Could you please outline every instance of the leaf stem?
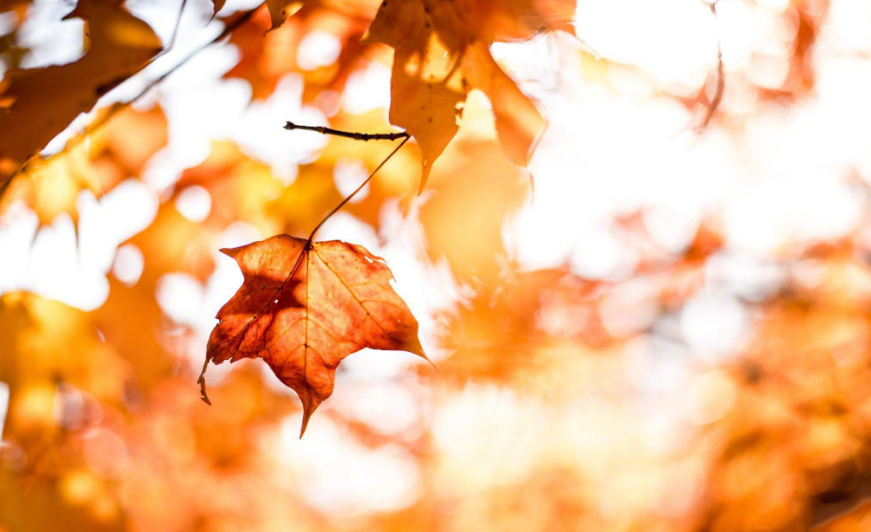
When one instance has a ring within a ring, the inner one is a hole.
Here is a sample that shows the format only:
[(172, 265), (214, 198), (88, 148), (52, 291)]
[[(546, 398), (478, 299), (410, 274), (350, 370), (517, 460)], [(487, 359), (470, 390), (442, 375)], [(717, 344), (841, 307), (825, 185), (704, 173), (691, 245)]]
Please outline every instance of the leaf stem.
[(308, 238), (308, 245), (310, 246), (316, 233), (324, 223), (345, 205), (370, 182), (373, 177), (408, 141), (410, 137), (406, 135), (402, 141), (371, 173), (363, 182), (340, 203), (318, 223), (318, 225), (313, 229)]
[(317, 132), (326, 135), (330, 135), (364, 141), (375, 140), (396, 140), (402, 138), (408, 139), (409, 134), (405, 131), (390, 133), (369, 133), (351, 132), (333, 129), (328, 127), (300, 125), (287, 121), (284, 127), (287, 130), (301, 130)]

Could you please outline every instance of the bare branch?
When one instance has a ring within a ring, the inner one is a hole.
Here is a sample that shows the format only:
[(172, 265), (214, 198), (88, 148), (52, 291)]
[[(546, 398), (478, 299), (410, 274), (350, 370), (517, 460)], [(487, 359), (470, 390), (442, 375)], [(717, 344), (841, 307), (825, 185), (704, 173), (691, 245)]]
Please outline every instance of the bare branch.
[(287, 121), (284, 127), (287, 130), (301, 130), (317, 132), (326, 135), (330, 135), (364, 141), (375, 140), (392, 140), (405, 139), (409, 138), (409, 134), (405, 131), (390, 133), (369, 133), (351, 132), (343, 131), (321, 126), (312, 126), (300, 125)]

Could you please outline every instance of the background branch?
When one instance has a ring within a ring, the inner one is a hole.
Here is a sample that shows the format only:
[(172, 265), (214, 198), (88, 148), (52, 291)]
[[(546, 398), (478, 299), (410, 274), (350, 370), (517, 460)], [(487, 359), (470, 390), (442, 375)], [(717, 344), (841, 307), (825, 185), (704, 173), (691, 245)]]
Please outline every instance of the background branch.
[[(721, 37), (718, 27), (717, 34), (717, 61), (715, 73), (716, 78), (714, 94), (706, 110), (705, 116), (702, 121), (696, 128), (697, 133), (703, 132), (708, 126), (721, 103), (725, 87), (724, 67), (722, 54)], [(716, 26), (719, 26), (719, 20), (717, 10), (717, 0), (716, 0), (707, 5), (714, 17)]]

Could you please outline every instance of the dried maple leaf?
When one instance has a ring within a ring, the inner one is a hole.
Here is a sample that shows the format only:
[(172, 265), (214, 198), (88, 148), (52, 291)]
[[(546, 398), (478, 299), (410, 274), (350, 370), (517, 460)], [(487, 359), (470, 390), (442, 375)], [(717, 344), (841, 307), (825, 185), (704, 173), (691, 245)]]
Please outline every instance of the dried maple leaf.
[(20, 163), (41, 149), (81, 113), (90, 110), (104, 94), (144, 67), (162, 48), (161, 41), (148, 25), (114, 3), (95, 0), (80, 0), (74, 10), (64, 18), (79, 17), (87, 22), (90, 48), (80, 60), (70, 64), (31, 69), (11, 69), (0, 83), (0, 184), (12, 174)]
[[(382, 259), (371, 254), (363, 247), (338, 241), (314, 242), (282, 234), (263, 241), (221, 251), (237, 260), (244, 277), (243, 286), (216, 315), (220, 321), (210, 336), (203, 373), (209, 362), (237, 361), (243, 358), (263, 358), (281, 381), (298, 393), (304, 409), (301, 437), (314, 410), (333, 393), (335, 369), (344, 358), (364, 348), (407, 351), (426, 358), (417, 336), (418, 324), (406, 305), (389, 284), (392, 274)], [(200, 381), (206, 403), (204, 376), (200, 375)]]

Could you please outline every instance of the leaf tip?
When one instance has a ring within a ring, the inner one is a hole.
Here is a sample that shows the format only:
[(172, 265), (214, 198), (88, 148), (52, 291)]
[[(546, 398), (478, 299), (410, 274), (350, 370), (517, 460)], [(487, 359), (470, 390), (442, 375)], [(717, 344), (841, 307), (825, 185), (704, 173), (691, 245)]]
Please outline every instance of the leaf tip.
[(428, 358), (419, 342), (418, 342), (417, 346), (411, 352), (419, 356), (429, 363), (439, 376), (441, 376), (440, 370), (438, 368), (432, 360)]
[(300, 436), (300, 440), (305, 433), (312, 415), (322, 401), (318, 396), (313, 397), (313, 390), (309, 388), (305, 392), (305, 396), (298, 391), (298, 394), (303, 406), (303, 415)]
[(307, 428), (310, 418), (313, 413), (314, 409), (305, 406), (303, 416), (301, 428), (299, 438), (302, 439)]
[(428, 161), (424, 161), (422, 169), (419, 187), (417, 194), (419, 196), (421, 195), (425, 187), (429, 177), (431, 170), (432, 164)]

